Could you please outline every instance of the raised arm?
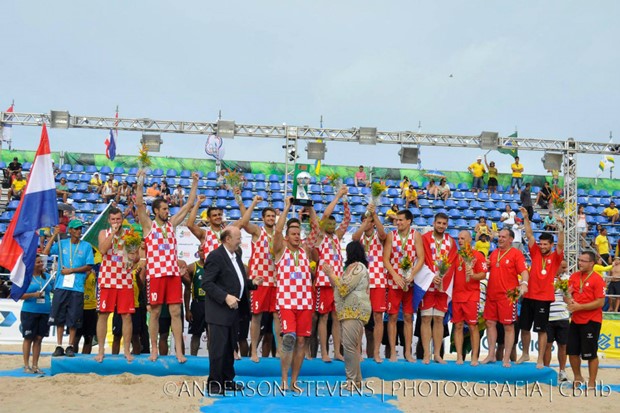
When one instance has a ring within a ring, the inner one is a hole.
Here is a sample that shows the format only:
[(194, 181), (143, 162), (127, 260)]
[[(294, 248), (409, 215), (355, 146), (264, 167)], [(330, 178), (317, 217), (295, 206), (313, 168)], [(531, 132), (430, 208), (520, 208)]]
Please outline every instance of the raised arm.
[(565, 233), (564, 232), (564, 228), (565, 222), (563, 218), (558, 217), (557, 220), (559, 224), (557, 225), (558, 229), (558, 238), (557, 245), (556, 249), (559, 251), (563, 251), (564, 249), (564, 237)]
[(261, 231), (260, 227), (250, 222), (251, 216), (254, 209), (259, 202), (263, 200), (262, 196), (256, 195), (253, 200), (249, 208), (246, 209), (242, 202), (239, 203), (239, 208), (242, 214), (241, 220), (236, 221), (233, 225), (243, 228), (247, 232), (252, 235), (254, 242), (260, 235)]
[(173, 226), (175, 227), (181, 224), (194, 204), (196, 199), (199, 177), (198, 173), (194, 172), (192, 175), (192, 184), (187, 203), (184, 204), (174, 216), (170, 220)]
[(370, 228), (371, 222), (370, 220), (364, 220), (360, 225), (358, 229), (354, 232), (352, 236), (352, 240), (355, 241), (361, 242), (364, 232)]
[[(206, 196), (200, 194), (196, 203), (192, 206), (187, 223), (187, 226), (191, 233), (203, 244), (205, 237), (205, 231), (196, 225), (196, 218), (200, 205), (206, 200)], [(192, 205), (188, 203), (185, 205)]]
[(347, 230), (351, 220), (351, 216), (350, 209), (349, 205), (347, 201), (344, 201), (344, 205), (343, 218), (341, 223), (337, 229), (336, 231), (336, 235), (337, 235), (339, 239), (342, 239)]
[(319, 222), (317, 217), (316, 212), (313, 207), (307, 207), (309, 211), (309, 214), (311, 230), (306, 239), (304, 243), (304, 247), (309, 256), (317, 241), (318, 236), (320, 232)]
[(334, 198), (330, 203), (325, 209), (321, 219), (321, 221), (325, 220), (330, 217), (337, 204), (340, 199), (341, 198), (348, 193), (348, 187), (344, 184), (336, 194)]
[(273, 243), (274, 255), (277, 261), (281, 256), (284, 251), (284, 237), (283, 233), (288, 214), (290, 210), (292, 202), (292, 197), (288, 197), (285, 201), (285, 207), (277, 221), (274, 232)]
[(143, 196), (143, 188), (146, 175), (145, 170), (139, 170), (136, 175), (137, 179), (136, 198), (136, 204), (137, 208), (138, 218), (143, 229), (144, 238), (149, 234), (152, 223), (148, 212), (147, 211)]
[(524, 224), (525, 234), (528, 240), (528, 246), (531, 247), (532, 245), (536, 243), (536, 242), (531, 225), (529, 216), (528, 211), (523, 207), (518, 208), (521, 212), (523, 216), (523, 220)]

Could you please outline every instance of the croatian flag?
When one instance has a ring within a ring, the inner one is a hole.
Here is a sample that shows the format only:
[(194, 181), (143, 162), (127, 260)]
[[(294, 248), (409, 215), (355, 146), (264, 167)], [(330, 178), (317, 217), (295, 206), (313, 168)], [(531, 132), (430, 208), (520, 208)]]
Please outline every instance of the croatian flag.
[(20, 299), (27, 289), (31, 281), (39, 241), (38, 229), (44, 227), (52, 227), (58, 225), (58, 213), (56, 197), (56, 193), (49, 142), (46, 126), (44, 123), (40, 143), (31, 170), (26, 187), (18, 206), (0, 245), (0, 265), (10, 270), (10, 278), (13, 284), (11, 290), (11, 297), (16, 301)]
[[(8, 124), (3, 124), (2, 131), (2, 140), (8, 143), (9, 143), (9, 148), (12, 138), (12, 125)], [(14, 111), (14, 104), (10, 104), (12, 105), (6, 110), (6, 113), (13, 113)], [(11, 117), (11, 116), (7, 117), (10, 121)]]
[(106, 138), (105, 142), (106, 148), (106, 157), (111, 160), (115, 160), (116, 151), (116, 147), (114, 134), (112, 130), (110, 128), (109, 137), (110, 138)]
[(426, 292), (432, 284), (434, 276), (435, 276), (434, 272), (430, 270), (428, 266), (424, 264), (418, 273), (414, 276), (413, 293), (413, 307), (416, 312)]

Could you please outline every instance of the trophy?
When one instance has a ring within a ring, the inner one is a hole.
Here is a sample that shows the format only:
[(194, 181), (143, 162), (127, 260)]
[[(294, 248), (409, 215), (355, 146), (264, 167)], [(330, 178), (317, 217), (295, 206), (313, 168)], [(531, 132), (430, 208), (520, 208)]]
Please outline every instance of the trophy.
[(308, 171), (309, 169), (308, 165), (296, 165), (294, 175), (292, 192), (293, 194), (293, 204), (303, 206), (312, 206), (313, 202), (310, 198), (308, 193), (308, 189), (310, 182), (310, 175)]

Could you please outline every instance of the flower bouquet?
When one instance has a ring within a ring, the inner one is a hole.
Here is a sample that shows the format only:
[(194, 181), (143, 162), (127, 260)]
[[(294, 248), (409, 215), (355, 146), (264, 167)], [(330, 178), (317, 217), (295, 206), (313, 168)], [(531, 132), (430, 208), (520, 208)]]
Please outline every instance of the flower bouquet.
[[(339, 174), (334, 172), (326, 177), (328, 182), (333, 186), (335, 194), (336, 192), (337, 194), (344, 185), (343, 179), (342, 178)], [(345, 201), (347, 200), (347, 196), (345, 194), (342, 198), (344, 202)]]
[(554, 287), (556, 291), (560, 290), (564, 296), (568, 299), (572, 299), (572, 295), (570, 289), (569, 283), (567, 279), (561, 280), (563, 279), (556, 279), (554, 283)]
[(447, 272), (451, 266), (451, 264), (446, 254), (441, 254), (435, 263), (437, 270), (437, 275), (441, 278), (441, 282), (439, 291), (443, 291), (443, 279)]
[[(140, 169), (143, 170), (149, 167), (152, 163), (152, 162), (149, 156), (147, 147), (143, 144), (139, 149), (139, 154), (137, 158), (137, 161)], [(139, 175), (137, 182), (140, 187), (144, 185), (144, 175)]]
[[(371, 186), (369, 205), (374, 205), (375, 207), (379, 207), (381, 202), (380, 203), (382, 193), (388, 188), (383, 182), (373, 182)], [(367, 210), (364, 216), (369, 216), (370, 214)]]
[(124, 260), (126, 268), (131, 268), (135, 265), (135, 261), (129, 258), (128, 254), (136, 254), (141, 246), (142, 240), (142, 236), (138, 233), (132, 228), (124, 233), (121, 238), (121, 242), (124, 248)]
[[(476, 261), (473, 250), (470, 245), (471, 244), (467, 243), (457, 252), (465, 264), (466, 269), (472, 269)], [(470, 276), (466, 273), (466, 282), (470, 282)]]
[(557, 191), (553, 190), (551, 193), (549, 203), (553, 210), (561, 217), (563, 216), (565, 209), (565, 200), (559, 190)]
[[(235, 199), (239, 205), (242, 201), (240, 192), (243, 186), (244, 181), (243, 176), (239, 172), (229, 169), (225, 176), (226, 182), (229, 188), (235, 192)], [(235, 191), (236, 188), (239, 191)]]
[(516, 303), (519, 299), (521, 294), (519, 287), (516, 287), (516, 288), (508, 290), (506, 293), (507, 298), (508, 298), (511, 303), (512, 304)]
[(399, 267), (402, 271), (402, 275), (405, 280), (405, 286), (402, 291), (408, 291), (409, 287), (409, 280), (411, 273), (412, 268), (412, 264), (411, 260), (408, 255), (405, 254), (401, 259), (399, 265)]

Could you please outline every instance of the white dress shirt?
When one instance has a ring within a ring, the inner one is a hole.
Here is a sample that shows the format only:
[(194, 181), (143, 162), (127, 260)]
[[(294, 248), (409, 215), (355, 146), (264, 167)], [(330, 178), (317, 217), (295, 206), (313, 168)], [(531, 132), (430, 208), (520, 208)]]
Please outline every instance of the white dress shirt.
[(243, 293), (244, 285), (244, 280), (243, 275), (239, 266), (236, 260), (236, 255), (233, 251), (232, 253), (226, 249), (227, 252), (231, 260), (237, 274), (240, 284), (240, 292), (238, 298), (241, 298)]

